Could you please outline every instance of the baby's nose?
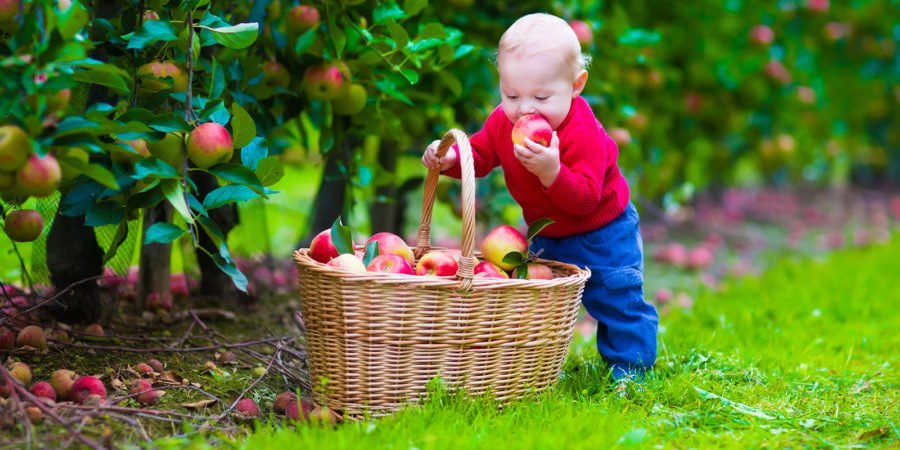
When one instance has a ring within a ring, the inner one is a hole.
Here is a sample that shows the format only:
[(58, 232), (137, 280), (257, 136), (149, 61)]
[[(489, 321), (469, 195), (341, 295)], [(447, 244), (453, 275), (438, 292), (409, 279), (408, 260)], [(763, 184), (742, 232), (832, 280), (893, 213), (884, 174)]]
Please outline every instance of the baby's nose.
[(519, 111), (521, 115), (530, 114), (536, 113), (537, 111), (534, 104), (526, 101), (527, 102), (522, 102), (520, 105)]

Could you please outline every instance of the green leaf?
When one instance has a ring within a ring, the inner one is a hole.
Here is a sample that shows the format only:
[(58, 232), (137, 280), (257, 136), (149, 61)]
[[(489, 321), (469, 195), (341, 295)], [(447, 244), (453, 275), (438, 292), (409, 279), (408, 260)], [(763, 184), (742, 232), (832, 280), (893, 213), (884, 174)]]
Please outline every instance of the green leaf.
[(238, 164), (229, 163), (225, 164), (219, 164), (209, 169), (212, 174), (225, 180), (231, 182), (245, 185), (262, 194), (262, 185), (254, 172), (245, 166)]
[(96, 227), (117, 223), (123, 220), (125, 214), (125, 210), (123, 206), (117, 202), (113, 201), (105, 201), (95, 203), (88, 209), (85, 215), (85, 226)]
[(142, 28), (132, 35), (127, 46), (128, 49), (143, 49), (159, 41), (174, 41), (178, 38), (175, 28), (167, 21), (158, 20), (156, 21), (147, 21), (143, 22)]
[(363, 264), (367, 267), (374, 258), (379, 255), (379, 246), (377, 241), (372, 241), (367, 244), (365, 248), (365, 253), (363, 259)]
[(405, 48), (409, 40), (408, 34), (404, 28), (398, 24), (393, 20), (389, 20), (387, 23), (388, 28), (393, 39), (396, 45), (396, 49), (401, 49)]
[(527, 233), (527, 240), (530, 244), (534, 236), (538, 234), (545, 228), (555, 222), (551, 219), (547, 218), (543, 218), (535, 221), (529, 225)]
[(414, 105), (412, 101), (404, 94), (396, 89), (396, 87), (392, 81), (388, 79), (383, 79), (375, 81), (376, 87), (383, 92), (396, 99), (410, 106)]
[(279, 158), (273, 156), (262, 159), (258, 163), (255, 173), (262, 186), (272, 186), (283, 178), (284, 174), (284, 169), (279, 159)]
[(259, 28), (259, 23), (243, 23), (231, 26), (214, 28), (198, 25), (196, 27), (208, 30), (217, 42), (228, 48), (237, 50), (246, 48), (253, 44), (258, 36)]
[(65, 154), (57, 155), (60, 165), (70, 171), (77, 171), (94, 180), (107, 188), (118, 191), (119, 187), (114, 174), (105, 167), (96, 163), (92, 164)]
[(374, 9), (373, 16), (375, 24), (380, 25), (384, 24), (390, 19), (399, 20), (405, 18), (406, 14), (399, 6), (396, 2), (391, 1), (387, 2), (381, 3)]
[(70, 6), (64, 11), (60, 11), (58, 18), (59, 22), (58, 27), (59, 32), (63, 39), (67, 41), (72, 39), (89, 21), (90, 17), (85, 7), (78, 2), (71, 2)]
[(153, 224), (146, 230), (143, 245), (158, 243), (165, 244), (170, 243), (185, 234), (186, 231), (177, 226), (176, 225), (164, 222), (159, 222)]
[(131, 176), (136, 180), (140, 180), (152, 176), (164, 179), (178, 179), (181, 177), (171, 165), (160, 159), (155, 157), (149, 157), (136, 162), (134, 168), (134, 174)]
[(201, 113), (200, 118), (201, 121), (213, 121), (225, 127), (231, 118), (231, 114), (225, 106), (223, 100), (219, 99), (208, 103)]
[(223, 67), (216, 58), (212, 58), (212, 78), (209, 95), (210, 99), (217, 99), (221, 97), (226, 86), (225, 73)]
[(256, 136), (257, 129), (254, 121), (247, 111), (236, 102), (231, 107), (232, 116), (231, 125), (234, 138), (233, 143), (235, 149), (241, 149), (252, 141)]
[(517, 279), (527, 279), (528, 277), (528, 264), (526, 263), (521, 263), (514, 268), (514, 272), (516, 276)]
[(182, 185), (176, 180), (167, 179), (162, 181), (160, 185), (164, 196), (186, 222), (193, 223), (194, 219), (191, 215), (185, 199)]
[(333, 243), (340, 254), (354, 254), (354, 251), (352, 237), (352, 233), (350, 227), (344, 226), (339, 216), (334, 222), (331, 228), (331, 237)]
[(227, 261), (219, 255), (210, 254), (210, 257), (221, 271), (230, 277), (234, 285), (243, 292), (247, 293), (247, 285), (248, 281), (246, 277), (236, 266), (233, 261)]
[[(257, 170), (259, 161), (268, 156), (268, 148), (265, 139), (261, 137), (254, 137), (241, 151), (241, 158), (242, 164), (252, 170)], [(257, 171), (257, 176), (262, 182), (262, 178)]]
[(232, 184), (220, 187), (208, 193), (203, 201), (203, 206), (206, 210), (210, 210), (232, 203), (245, 201), (258, 198), (258, 194), (248, 187), (241, 185)]
[(399, 70), (406, 80), (412, 85), (417, 83), (419, 79), (419, 75), (416, 71), (407, 68), (403, 68)]
[(414, 16), (420, 13), (428, 4), (428, 0), (405, 0), (404, 2), (403, 9), (407, 12), (409, 16)]
[(119, 247), (125, 240), (128, 234), (128, 221), (125, 220), (120, 221), (115, 234), (108, 248), (103, 257), (102, 263), (105, 264), (116, 256)]
[(132, 80), (127, 72), (115, 66), (108, 64), (84, 64), (77, 66), (79, 70), (74, 71), (73, 78), (77, 81), (84, 83), (89, 83), (107, 87), (121, 93), (129, 93), (132, 89)]
[(308, 30), (298, 37), (294, 47), (294, 51), (296, 55), (300, 55), (312, 46), (316, 40), (317, 36), (316, 32), (318, 25)]
[(463, 87), (461, 81), (451, 73), (447, 71), (438, 72), (439, 77), (443, 83), (451, 92), (455, 97), (459, 97), (462, 95)]
[(505, 255), (502, 260), (503, 263), (516, 266), (523, 264), (525, 260), (526, 255), (521, 252), (516, 251), (512, 251)]
[(438, 38), (443, 39), (447, 37), (448, 35), (446, 31), (442, 25), (438, 22), (433, 22), (425, 25), (422, 29), (418, 36), (419, 39)]
[(338, 59), (340, 59), (347, 42), (347, 36), (341, 28), (335, 26), (330, 28), (330, 32), (335, 48), (335, 53)]
[(410, 45), (409, 50), (415, 53), (421, 52), (428, 49), (442, 45), (446, 43), (446, 38), (428, 38), (417, 41)]

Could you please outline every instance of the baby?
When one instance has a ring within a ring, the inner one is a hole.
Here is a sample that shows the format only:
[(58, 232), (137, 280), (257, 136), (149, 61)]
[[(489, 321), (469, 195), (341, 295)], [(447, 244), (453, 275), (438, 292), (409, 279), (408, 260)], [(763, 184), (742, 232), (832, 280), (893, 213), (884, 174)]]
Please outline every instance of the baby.
[[(583, 305), (598, 322), (597, 349), (609, 365), (612, 379), (618, 381), (641, 377), (655, 362), (657, 351), (658, 315), (655, 308), (643, 299), (643, 248), (638, 214), (630, 199), (629, 187), (617, 165), (618, 148), (606, 132), (581, 94), (587, 81), (586, 61), (574, 32), (564, 20), (548, 14), (531, 14), (518, 19), (501, 37), (497, 56), (502, 102), (486, 120), (481, 130), (471, 136), (476, 177), (483, 177), (498, 165), (502, 168), (507, 186), (512, 196), (520, 205), (527, 224), (545, 217), (554, 220), (533, 241), (531, 250), (545, 258), (590, 268), (592, 275), (584, 290)], [(526, 139), (523, 145), (513, 144), (511, 134), (515, 121), (526, 114), (541, 114), (554, 130), (548, 147)], [(422, 161), (425, 166), (456, 178), (461, 176), (456, 149), (452, 148), (441, 158), (437, 157), (438, 140), (425, 150)]]

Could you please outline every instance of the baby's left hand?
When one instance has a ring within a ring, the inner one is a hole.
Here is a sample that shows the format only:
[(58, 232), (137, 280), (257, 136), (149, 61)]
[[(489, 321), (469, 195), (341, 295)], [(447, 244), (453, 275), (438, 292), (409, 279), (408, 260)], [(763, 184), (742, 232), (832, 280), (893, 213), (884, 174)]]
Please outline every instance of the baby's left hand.
[(527, 170), (537, 176), (546, 189), (552, 185), (558, 175), (560, 169), (559, 148), (559, 140), (556, 132), (554, 130), (549, 147), (545, 147), (526, 138), (523, 145), (514, 144), (514, 151), (517, 158)]

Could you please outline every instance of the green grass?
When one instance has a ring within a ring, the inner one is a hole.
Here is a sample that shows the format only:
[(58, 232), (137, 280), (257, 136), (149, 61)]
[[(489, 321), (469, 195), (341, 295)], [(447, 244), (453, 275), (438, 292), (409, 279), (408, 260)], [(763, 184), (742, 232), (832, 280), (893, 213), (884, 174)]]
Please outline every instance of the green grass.
[[(886, 246), (832, 255), (828, 260), (784, 261), (757, 279), (734, 280), (718, 292), (701, 292), (693, 309), (674, 312), (662, 320), (659, 361), (639, 392), (629, 391), (623, 398), (616, 395), (590, 342), (578, 340), (573, 349), (557, 389), (538, 398), (518, 402), (500, 411), (486, 400), (473, 401), (438, 392), (430, 402), (384, 419), (345, 423), (334, 430), (305, 425), (263, 425), (246, 435), (224, 441), (206, 435), (207, 442), (251, 449), (282, 448), (567, 448), (615, 448), (632, 446), (666, 448), (850, 447), (893, 446), (898, 445), (898, 380), (900, 315), (897, 311), (900, 279), (892, 272), (900, 246), (897, 240)], [(186, 443), (177, 439), (157, 442), (164, 447)]]

